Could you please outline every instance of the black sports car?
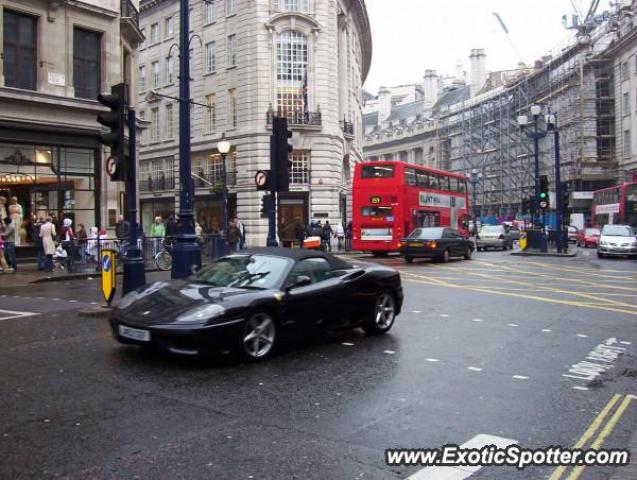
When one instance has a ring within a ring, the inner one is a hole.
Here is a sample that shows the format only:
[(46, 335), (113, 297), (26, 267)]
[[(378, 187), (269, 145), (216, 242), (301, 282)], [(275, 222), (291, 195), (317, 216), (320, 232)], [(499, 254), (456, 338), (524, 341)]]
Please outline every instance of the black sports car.
[(331, 255), (318, 251), (299, 249), (263, 248), (247, 250), (221, 258), (185, 280), (158, 282), (144, 286), (123, 297), (111, 314), (110, 322), (114, 336), (119, 342), (160, 347), (175, 353), (192, 355), (215, 349), (237, 349), (247, 359), (260, 360), (270, 356), (282, 340), (312, 333), (318, 330), (363, 327), (368, 333), (379, 334), (389, 331), (401, 309), (403, 296), (399, 273), (393, 269), (376, 265), (359, 268)]

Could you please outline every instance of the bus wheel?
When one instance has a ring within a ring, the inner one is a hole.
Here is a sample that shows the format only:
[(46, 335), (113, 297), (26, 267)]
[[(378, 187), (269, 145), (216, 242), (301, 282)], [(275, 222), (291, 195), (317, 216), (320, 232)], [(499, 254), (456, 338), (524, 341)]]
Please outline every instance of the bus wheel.
[(386, 251), (375, 251), (371, 253), (375, 257), (386, 257), (388, 254), (388, 252)]
[(405, 262), (409, 264), (413, 263), (413, 257), (405, 256)]

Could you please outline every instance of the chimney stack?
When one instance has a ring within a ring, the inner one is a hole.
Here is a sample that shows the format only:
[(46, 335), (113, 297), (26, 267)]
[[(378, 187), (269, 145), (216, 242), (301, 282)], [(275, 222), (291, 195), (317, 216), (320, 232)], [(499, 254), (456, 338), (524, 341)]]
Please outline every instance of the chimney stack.
[(431, 109), (435, 103), (437, 99), (438, 95), (438, 78), (437, 74), (435, 70), (426, 70), (424, 77), (424, 99), (425, 109)]
[(381, 86), (379, 90), (378, 97), (378, 103), (379, 107), (378, 116), (378, 124), (381, 125), (391, 114), (392, 105), (391, 100), (391, 91), (387, 87)]
[(482, 89), (486, 82), (487, 77), (486, 72), (486, 55), (483, 49), (472, 49), (470, 55), (470, 96), (473, 97)]

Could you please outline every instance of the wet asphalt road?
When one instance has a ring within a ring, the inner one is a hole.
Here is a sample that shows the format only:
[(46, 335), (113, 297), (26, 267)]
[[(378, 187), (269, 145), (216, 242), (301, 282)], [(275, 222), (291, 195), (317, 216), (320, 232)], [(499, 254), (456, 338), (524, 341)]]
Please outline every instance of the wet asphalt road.
[[(587, 251), (575, 259), (518, 258), (497, 252), (480, 253), (471, 261), (454, 261), (444, 265), (421, 261), (407, 267), (397, 257), (378, 260), (401, 270), (405, 292), (404, 310), (390, 335), (370, 338), (358, 331), (337, 333), (285, 351), (265, 364), (246, 365), (225, 357), (205, 361), (151, 354), (113, 342), (105, 319), (78, 317), (77, 310), (100, 301), (96, 279), (0, 288), (0, 478), (361, 479), (405, 479), (422, 467), (386, 466), (384, 449), (397, 447), (414, 448), (464, 443), (482, 433), (514, 440), (524, 447), (574, 446), (606, 404), (618, 393), (627, 405), (611, 429), (607, 417), (599, 429), (609, 433), (602, 447), (624, 447), (637, 427), (637, 403), (626, 396), (637, 392), (637, 262), (628, 260), (598, 260)], [(615, 346), (623, 354), (607, 363), (608, 371), (592, 381), (583, 378), (582, 364), (600, 344)], [(519, 472), (509, 467), (483, 467), (471, 479), (549, 478), (556, 468), (536, 466)], [(586, 467), (583, 479), (609, 478), (612, 468)], [(375, 261), (368, 256), (353, 261)]]

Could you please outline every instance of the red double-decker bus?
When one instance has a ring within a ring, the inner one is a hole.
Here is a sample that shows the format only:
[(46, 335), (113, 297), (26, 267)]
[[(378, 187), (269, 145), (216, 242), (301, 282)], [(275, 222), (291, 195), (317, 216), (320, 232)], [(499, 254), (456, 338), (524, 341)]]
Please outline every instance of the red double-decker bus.
[(469, 205), (467, 179), (461, 175), (398, 161), (375, 161), (357, 164), (353, 181), (352, 248), (356, 250), (369, 251), (376, 255), (383, 255), (399, 249), (399, 239), (406, 236), (414, 229), (420, 227), (450, 226), (457, 229), (464, 235), (468, 235)]
[(595, 191), (593, 195), (592, 218), (592, 222), (594, 226), (601, 227), (607, 224), (626, 224), (637, 228), (637, 183), (623, 183), (623, 184)]

